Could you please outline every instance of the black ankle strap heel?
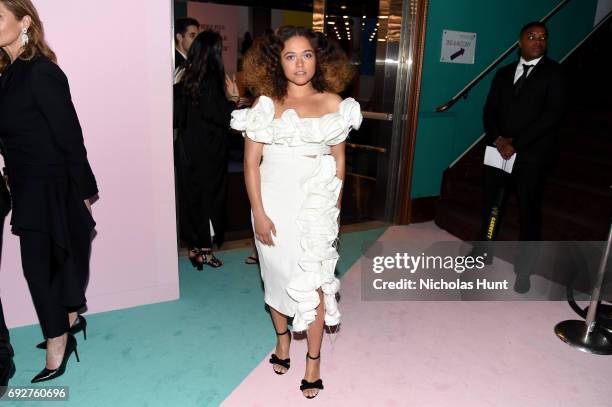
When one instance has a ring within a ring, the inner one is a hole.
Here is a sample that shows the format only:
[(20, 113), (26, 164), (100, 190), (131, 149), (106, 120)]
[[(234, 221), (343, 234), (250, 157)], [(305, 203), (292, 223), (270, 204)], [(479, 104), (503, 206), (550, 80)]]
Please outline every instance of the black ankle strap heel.
[(203, 264), (215, 268), (221, 267), (223, 265), (223, 261), (217, 258), (216, 258), (211, 249), (200, 249), (200, 253), (203, 259)]
[[(318, 379), (313, 382), (310, 382), (304, 379), (302, 379), (300, 387), (300, 389), (303, 393), (304, 390), (313, 389), (323, 390), (324, 388), (323, 384), (322, 379)], [(314, 357), (310, 356), (308, 352), (305, 358), (309, 359), (314, 360), (320, 359), (320, 353), (318, 356)], [(316, 397), (316, 395), (314, 396), (305, 396), (306, 398), (311, 399), (315, 397)]]
[[(270, 359), (269, 362), (274, 365), (278, 365), (284, 367), (288, 371), (290, 368), (290, 358), (282, 359), (278, 358), (275, 354), (272, 354)], [(280, 333), (276, 332), (276, 335), (279, 336), (289, 334), (289, 339), (291, 343), (291, 334), (289, 330), (288, 329), (284, 332)], [(284, 372), (280, 372), (273, 369), (274, 372), (279, 375), (286, 373), (286, 371)]]

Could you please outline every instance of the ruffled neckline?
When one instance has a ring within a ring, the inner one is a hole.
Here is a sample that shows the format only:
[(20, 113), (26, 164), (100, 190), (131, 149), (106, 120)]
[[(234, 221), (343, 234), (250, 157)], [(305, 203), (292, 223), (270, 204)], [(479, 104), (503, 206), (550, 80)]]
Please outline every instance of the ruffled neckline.
[(351, 129), (359, 129), (362, 119), (359, 103), (352, 98), (347, 98), (341, 101), (337, 111), (327, 113), (319, 117), (300, 117), (294, 108), (285, 109), (279, 117), (275, 117), (276, 111), (273, 100), (269, 97), (262, 95), (254, 107), (236, 110), (232, 112), (231, 127), (236, 130), (242, 131), (244, 135), (257, 142), (268, 144), (284, 144), (295, 146), (307, 143), (323, 143), (329, 145), (335, 145), (345, 140)]

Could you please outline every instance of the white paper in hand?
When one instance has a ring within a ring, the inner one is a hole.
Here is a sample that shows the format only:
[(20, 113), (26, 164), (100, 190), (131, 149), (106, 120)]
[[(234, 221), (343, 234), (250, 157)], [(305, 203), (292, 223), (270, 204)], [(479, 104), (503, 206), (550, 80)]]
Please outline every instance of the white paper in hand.
[(513, 166), (517, 155), (515, 152), (510, 159), (506, 160), (500, 154), (496, 147), (491, 146), (487, 146), (485, 151), (484, 164), (493, 167), (498, 168), (508, 173), (512, 173)]

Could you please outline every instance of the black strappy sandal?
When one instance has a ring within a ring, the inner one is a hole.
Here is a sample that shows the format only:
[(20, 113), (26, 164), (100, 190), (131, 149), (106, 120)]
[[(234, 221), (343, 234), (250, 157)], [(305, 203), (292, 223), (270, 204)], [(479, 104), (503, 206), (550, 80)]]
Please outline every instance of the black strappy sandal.
[[(272, 354), (270, 359), (269, 362), (274, 365), (274, 364), (279, 365), (287, 369), (285, 372), (281, 372), (277, 371), (274, 368), (273, 370), (276, 374), (281, 375), (287, 372), (290, 368), (290, 358), (282, 359), (278, 358), (275, 354)], [(289, 334), (289, 340), (291, 343), (291, 334), (288, 328), (285, 332), (281, 333), (276, 332), (276, 336), (281, 336), (287, 334)]]
[[(316, 389), (323, 390), (324, 388), (323, 383), (321, 379), (319, 379), (315, 380), (317, 381), (311, 382), (306, 381), (308, 380), (302, 379), (300, 387), (300, 389), (303, 393), (304, 390), (312, 389)], [(306, 358), (308, 359), (315, 360), (320, 359), (320, 354), (316, 357), (311, 357), (307, 352)], [(314, 396), (305, 396), (306, 398), (311, 399), (315, 397), (316, 397), (316, 395)]]
[(202, 249), (201, 248), (200, 253), (201, 254), (203, 259), (203, 263), (212, 267), (215, 268), (221, 267), (223, 264), (222, 260), (219, 259), (214, 256), (211, 249)]
[(188, 250), (189, 254), (195, 254), (195, 256), (188, 256), (189, 259), (193, 267), (197, 269), (198, 271), (202, 271), (203, 269), (203, 262), (198, 261), (198, 257), (201, 257), (201, 252), (199, 249), (195, 248), (189, 248)]

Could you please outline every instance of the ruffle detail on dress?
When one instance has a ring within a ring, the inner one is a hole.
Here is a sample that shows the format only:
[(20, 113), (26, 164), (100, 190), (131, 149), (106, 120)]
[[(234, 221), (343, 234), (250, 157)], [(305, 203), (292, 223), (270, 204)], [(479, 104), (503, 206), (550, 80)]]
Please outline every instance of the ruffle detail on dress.
[(296, 221), (300, 236), (300, 244), (303, 251), (298, 263), (303, 272), (290, 281), (287, 288), (288, 295), (297, 302), (297, 308), (293, 322), (293, 330), (303, 332), (316, 317), (316, 309), (319, 303), (318, 287), (322, 289), (324, 295), (325, 315), (325, 324), (329, 326), (338, 325), (341, 317), (336, 299), (336, 295), (340, 287), (340, 282), (335, 276), (335, 267), (339, 256), (333, 244), (338, 235), (338, 225), (337, 221), (339, 213), (337, 202), (342, 184), (341, 180), (336, 177), (336, 166), (335, 159), (329, 155), (324, 155), (316, 157), (317, 163), (315, 169), (312, 174), (304, 179), (302, 188), (306, 191), (306, 197), (300, 210)]
[(359, 103), (353, 98), (344, 99), (340, 104), (337, 112), (329, 113), (317, 118), (301, 118), (294, 109), (286, 109), (279, 118), (275, 119), (275, 113), (274, 104), (271, 98), (261, 95), (257, 104), (252, 108), (247, 108), (233, 111), (230, 125), (233, 129), (241, 131), (254, 141), (267, 144), (283, 144), (292, 147), (312, 143), (330, 145), (335, 145), (345, 141), (351, 129), (359, 129), (362, 121), (362, 116)]
[(249, 108), (234, 110), (231, 115), (230, 127), (243, 133), (254, 141), (267, 144), (274, 143), (274, 133), (271, 126), (275, 113), (273, 101), (269, 97), (261, 96), (256, 104), (253, 108)]

